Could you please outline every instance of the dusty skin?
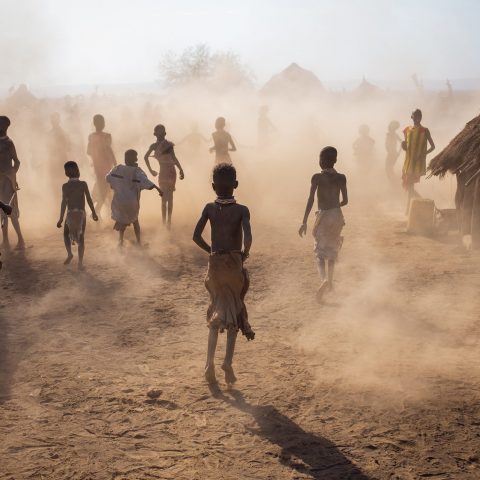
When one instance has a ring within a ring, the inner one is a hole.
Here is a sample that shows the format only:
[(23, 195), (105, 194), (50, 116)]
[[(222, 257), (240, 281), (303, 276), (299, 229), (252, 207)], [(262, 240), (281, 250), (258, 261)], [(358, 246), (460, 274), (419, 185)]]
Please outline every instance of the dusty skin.
[[(301, 248), (296, 231), (264, 223), (256, 228), (256, 244), (248, 264), (253, 282), (247, 300), (257, 336), (255, 342), (237, 341), (236, 363), (237, 385), (229, 391), (222, 382), (212, 389), (202, 380), (207, 336), (204, 315), (208, 300), (202, 283), (206, 262), (204, 254), (191, 242), (189, 225), (177, 227), (175, 244), (165, 231), (157, 237), (153, 229), (145, 229), (152, 242), (149, 250), (128, 249), (128, 255), (118, 253), (108, 229), (91, 227), (86, 241), (89, 254), (86, 272), (65, 269), (58, 258), (62, 243), (57, 235), (36, 239), (34, 248), (4, 255), (3, 288), (0, 313), (1, 341), (1, 479), (407, 479), (477, 479), (480, 474), (478, 325), (480, 275), (474, 265), (478, 258), (458, 253), (450, 242), (404, 235), (404, 221), (374, 208), (367, 215), (351, 206), (344, 235), (349, 240), (337, 267), (337, 289), (319, 305), (312, 301), (319, 280), (310, 248)], [(219, 365), (223, 348), (217, 350)], [(458, 304), (468, 306), (458, 313)]]

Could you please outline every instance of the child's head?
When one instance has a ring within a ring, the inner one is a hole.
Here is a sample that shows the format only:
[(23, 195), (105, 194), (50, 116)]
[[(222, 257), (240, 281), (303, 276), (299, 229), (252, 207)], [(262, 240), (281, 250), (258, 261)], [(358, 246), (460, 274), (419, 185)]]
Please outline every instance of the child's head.
[(164, 126), (165, 125), (159, 124), (155, 126), (154, 131), (154, 136), (158, 138), (165, 138), (166, 134), (166, 130)]
[(135, 150), (131, 149), (130, 149), (125, 152), (124, 160), (126, 165), (129, 166), (137, 166), (138, 160), (138, 154)]
[(64, 164), (65, 175), (69, 178), (78, 178), (80, 177), (80, 173), (79, 168), (77, 163), (73, 161), (69, 161)]
[(103, 131), (103, 130), (105, 127), (105, 120), (102, 114), (95, 114), (93, 118), (93, 123), (97, 131)]
[(10, 119), (6, 116), (0, 116), (0, 133), (1, 133), (5, 134), (8, 129), (8, 128), (10, 125)]
[(224, 163), (220, 163), (214, 167), (213, 172), (213, 180), (212, 187), (219, 197), (231, 197), (235, 188), (237, 188), (238, 184), (236, 177), (236, 170), (234, 166), (230, 164)]
[(222, 130), (225, 128), (226, 122), (225, 118), (223, 117), (218, 117), (215, 122), (215, 128), (218, 130)]
[(397, 121), (392, 121), (389, 123), (388, 130), (390, 133), (394, 133), (400, 126), (400, 123)]
[(362, 136), (368, 136), (370, 131), (369, 126), (364, 124), (359, 126), (359, 134)]
[(420, 109), (417, 109), (412, 112), (411, 119), (413, 120), (414, 124), (420, 124), (420, 123), (422, 119), (422, 113)]
[(322, 149), (319, 156), (319, 163), (322, 170), (330, 168), (333, 168), (337, 160), (337, 149), (331, 146), (327, 146)]

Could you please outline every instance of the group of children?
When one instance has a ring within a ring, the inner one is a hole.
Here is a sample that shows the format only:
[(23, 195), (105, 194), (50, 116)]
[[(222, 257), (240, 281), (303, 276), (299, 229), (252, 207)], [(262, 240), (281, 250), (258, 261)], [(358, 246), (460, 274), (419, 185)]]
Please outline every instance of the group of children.
[[(238, 330), (250, 341), (256, 336), (250, 325), (244, 300), (250, 285), (249, 276), (244, 264), (249, 255), (252, 243), (249, 208), (236, 202), (234, 191), (238, 186), (236, 171), (227, 152), (236, 150), (233, 139), (224, 129), (226, 120), (219, 118), (216, 123), (217, 130), (213, 136), (217, 163), (213, 170), (213, 187), (217, 199), (205, 206), (193, 233), (193, 241), (209, 255), (205, 286), (211, 298), (206, 317), (209, 330), (205, 379), (211, 384), (216, 382), (214, 358), (219, 332), (227, 331), (226, 351), (222, 366), (227, 384), (233, 384), (236, 379), (232, 364)], [(138, 155), (134, 149), (125, 151), (125, 165), (117, 165), (111, 147), (111, 136), (103, 131), (106, 123), (101, 115), (96, 115), (93, 120), (96, 130), (89, 138), (88, 152), (93, 161), (96, 178), (97, 207), (95, 207), (86, 182), (80, 180), (80, 172), (77, 164), (71, 160), (65, 163), (65, 173), (69, 180), (62, 186), (62, 199), (60, 215), (57, 227), (61, 228), (64, 222), (64, 241), (67, 252), (66, 265), (72, 261), (72, 243), (78, 243), (79, 268), (83, 268), (84, 240), (86, 223), (85, 202), (89, 205), (94, 222), (98, 220), (96, 209), (100, 209), (108, 196), (108, 185), (113, 192), (112, 216), (122, 244), (126, 226), (133, 224), (137, 242), (141, 241), (138, 219), (140, 191), (156, 189), (163, 198), (162, 217), (165, 224), (171, 225), (172, 210), (177, 168), (181, 180), (185, 174), (175, 154), (173, 143), (167, 140), (165, 126), (157, 125), (153, 131), (157, 141), (150, 146), (144, 158), (150, 173), (159, 177), (159, 186), (155, 185), (138, 165)], [(303, 221), (298, 232), (301, 237), (306, 234), (308, 218), (317, 196), (317, 210), (312, 231), (321, 281), (317, 294), (319, 301), (326, 291), (332, 289), (335, 262), (343, 241), (341, 234), (345, 223), (341, 208), (348, 203), (346, 176), (335, 170), (337, 150), (329, 145), (321, 150), (319, 160), (321, 172), (313, 175)], [(24, 246), (18, 222), (18, 211), (16, 174), (19, 164), (13, 143), (6, 135), (9, 122), (8, 117), (0, 117), (0, 207), (2, 211), (2, 230), (9, 214), (19, 239), (19, 247)], [(403, 179), (412, 184), (420, 180), (427, 152), (427, 141), (434, 148), (429, 131), (420, 125), (421, 113), (417, 110), (412, 115), (414, 126), (406, 129), (402, 146), (407, 153)], [(202, 235), (208, 222), (211, 229), (211, 244), (207, 243)], [(150, 163), (151, 154), (159, 161), (160, 173), (153, 170)], [(4, 243), (9, 240), (4, 231)]]

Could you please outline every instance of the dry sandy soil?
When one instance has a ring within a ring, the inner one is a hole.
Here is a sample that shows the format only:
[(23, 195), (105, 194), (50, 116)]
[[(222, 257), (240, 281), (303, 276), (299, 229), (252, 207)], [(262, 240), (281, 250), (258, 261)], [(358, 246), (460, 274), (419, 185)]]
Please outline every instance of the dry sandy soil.
[[(85, 273), (64, 267), (61, 234), (29, 239), (33, 246), (22, 253), (3, 254), (0, 320), (0, 436), (0, 478), (5, 479), (410, 479), (480, 479), (480, 371), (479, 340), (480, 274), (478, 257), (461, 251), (450, 237), (441, 239), (407, 236), (402, 219), (373, 209), (368, 215), (352, 209), (348, 213), (344, 247), (338, 267), (336, 289), (319, 304), (314, 301), (318, 281), (310, 241), (296, 237), (296, 223), (284, 218), (285, 226), (254, 224), (255, 245), (249, 263), (253, 286), (247, 297), (251, 322), (258, 336), (252, 343), (239, 337), (235, 365), (239, 382), (229, 391), (221, 378), (217, 388), (208, 388), (203, 379), (207, 332), (204, 318), (208, 298), (203, 285), (206, 257), (190, 240), (191, 227), (176, 227), (174, 243), (168, 233), (145, 229), (149, 248), (139, 251), (129, 245), (121, 254), (115, 247), (111, 229), (88, 225)], [(221, 363), (225, 338), (220, 338), (217, 365)], [(151, 389), (158, 390), (158, 398), (146, 396)]]

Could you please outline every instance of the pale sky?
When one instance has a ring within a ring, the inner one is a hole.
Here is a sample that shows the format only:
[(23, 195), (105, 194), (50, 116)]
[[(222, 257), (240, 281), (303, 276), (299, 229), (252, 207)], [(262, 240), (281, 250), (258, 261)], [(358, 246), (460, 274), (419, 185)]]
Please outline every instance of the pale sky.
[(22, 82), (33, 86), (66, 85), (136, 82), (149, 82), (158, 79), (158, 60), (166, 50), (180, 51), (191, 45), (206, 43), (214, 50), (233, 50), (254, 70), (260, 84), (294, 61), (313, 71), (324, 81), (345, 81), (365, 77), (379, 82), (407, 78), (414, 72), (424, 79), (480, 78), (480, 0), (242, 0), (235, 2), (228, 0), (179, 0), (168, 2), (161, 0), (0, 0), (0, 87)]

